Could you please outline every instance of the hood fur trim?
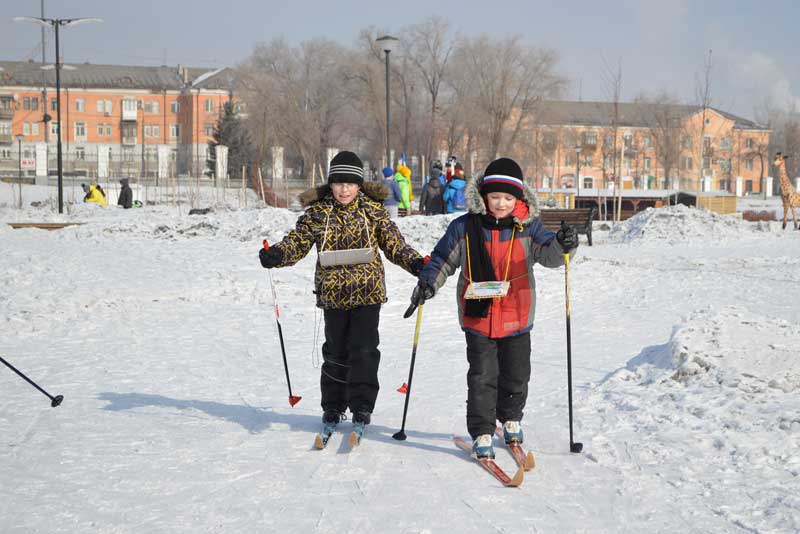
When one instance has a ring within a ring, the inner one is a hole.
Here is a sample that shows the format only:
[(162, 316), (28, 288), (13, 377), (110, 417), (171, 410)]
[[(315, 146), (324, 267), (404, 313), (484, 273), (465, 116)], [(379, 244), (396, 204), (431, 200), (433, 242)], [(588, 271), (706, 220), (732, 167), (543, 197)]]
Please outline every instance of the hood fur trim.
[[(388, 197), (390, 192), (387, 186), (380, 182), (365, 182), (361, 187), (361, 193), (373, 200), (382, 203)], [(323, 184), (315, 188), (309, 189), (300, 194), (298, 198), (302, 207), (307, 207), (313, 203), (322, 199), (330, 193), (332, 188), (327, 184)]]
[[(464, 191), (467, 202), (467, 208), (470, 213), (483, 214), (487, 214), (487, 209), (483, 198), (479, 191), (479, 185), (483, 178), (473, 178), (468, 180)], [(528, 184), (523, 182), (523, 201), (528, 205), (529, 215), (523, 220), (518, 220), (515, 216), (515, 222), (523, 226), (529, 225), (533, 220), (539, 216), (540, 211), (538, 199), (534, 190)]]

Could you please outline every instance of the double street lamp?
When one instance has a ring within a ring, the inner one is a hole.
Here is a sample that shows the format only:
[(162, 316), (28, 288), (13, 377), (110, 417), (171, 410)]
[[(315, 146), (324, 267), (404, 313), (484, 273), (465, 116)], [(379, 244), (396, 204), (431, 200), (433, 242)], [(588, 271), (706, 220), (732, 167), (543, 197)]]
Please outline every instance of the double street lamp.
[(399, 40), (393, 36), (385, 35), (375, 40), (380, 44), (385, 54), (385, 66), (386, 88), (386, 156), (387, 166), (394, 167), (391, 160), (390, 141), (390, 76), (389, 55), (394, 49)]
[[(55, 34), (55, 61), (54, 65), (56, 80), (56, 86), (57, 130), (57, 156), (58, 178), (58, 203), (59, 213), (63, 213), (63, 169), (62, 146), (62, 131), (60, 96), (60, 71), (65, 66), (61, 65), (59, 42), (59, 28), (71, 26), (91, 22), (102, 22), (102, 19), (94, 18), (55, 19), (35, 17), (15, 17), (13, 21), (20, 22), (29, 22), (46, 27), (50, 26), (54, 28)], [(47, 116), (45, 113), (45, 129), (47, 126)]]

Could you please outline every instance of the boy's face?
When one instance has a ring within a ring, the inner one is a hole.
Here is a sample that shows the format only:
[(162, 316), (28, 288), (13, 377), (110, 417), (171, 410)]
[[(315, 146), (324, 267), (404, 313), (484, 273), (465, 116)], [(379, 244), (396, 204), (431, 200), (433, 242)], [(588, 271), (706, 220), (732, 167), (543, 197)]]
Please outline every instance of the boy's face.
[(360, 187), (358, 184), (350, 183), (333, 183), (331, 186), (332, 193), (335, 199), (342, 204), (346, 205), (353, 201), (358, 194)]
[(498, 219), (503, 218), (511, 214), (516, 204), (517, 198), (511, 194), (500, 192), (489, 192), (486, 196), (488, 210)]

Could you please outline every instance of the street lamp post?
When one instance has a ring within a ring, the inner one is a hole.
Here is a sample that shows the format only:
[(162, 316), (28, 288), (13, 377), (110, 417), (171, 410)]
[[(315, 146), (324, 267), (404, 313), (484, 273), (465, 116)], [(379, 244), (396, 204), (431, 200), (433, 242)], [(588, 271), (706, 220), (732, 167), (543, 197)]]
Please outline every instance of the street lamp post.
[(89, 22), (102, 22), (102, 19), (94, 18), (55, 19), (35, 17), (15, 17), (13, 21), (20, 22), (31, 22), (45, 27), (50, 26), (54, 27), (55, 37), (55, 64), (57, 117), (58, 128), (57, 133), (57, 157), (58, 179), (58, 207), (59, 213), (63, 213), (63, 168), (62, 145), (62, 128), (60, 98), (60, 72), (63, 66), (60, 57), (59, 28), (62, 26), (67, 27)]
[(22, 171), (21, 158), (22, 156), (21, 143), (24, 136), (23, 134), (17, 134), (16, 139), (18, 142), (18, 175), (19, 197), (19, 208), (21, 209), (23, 204), (22, 193)]
[(397, 43), (398, 39), (389, 35), (385, 35), (376, 40), (381, 46), (385, 54), (385, 66), (386, 88), (386, 156), (387, 166), (394, 167), (391, 160), (390, 143), (390, 63), (389, 56)]
[(576, 200), (575, 207), (577, 208), (578, 197), (580, 196), (580, 154), (582, 150), (581, 145), (576, 145), (574, 148), (576, 155), (576, 182), (575, 180), (576, 186)]

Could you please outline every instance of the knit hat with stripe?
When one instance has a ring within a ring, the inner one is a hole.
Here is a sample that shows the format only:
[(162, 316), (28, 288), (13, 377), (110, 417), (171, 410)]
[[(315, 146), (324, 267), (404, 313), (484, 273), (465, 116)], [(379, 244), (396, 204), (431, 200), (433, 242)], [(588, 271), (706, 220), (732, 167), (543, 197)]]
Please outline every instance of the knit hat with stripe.
[(501, 192), (510, 194), (519, 199), (524, 198), (524, 189), (523, 174), (521, 169), (515, 161), (509, 158), (501, 158), (491, 162), (486, 169), (479, 188), (481, 195), (485, 195), (492, 192)]
[(363, 176), (364, 173), (362, 161), (355, 153), (348, 151), (341, 151), (333, 157), (330, 162), (328, 178), (328, 184), (339, 183), (354, 183), (362, 186), (364, 181)]

